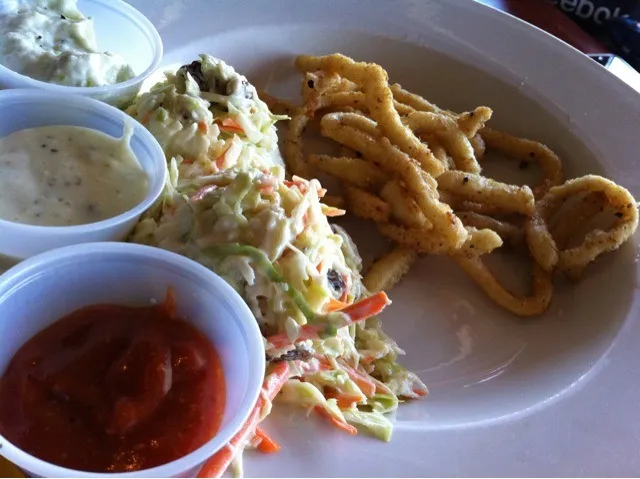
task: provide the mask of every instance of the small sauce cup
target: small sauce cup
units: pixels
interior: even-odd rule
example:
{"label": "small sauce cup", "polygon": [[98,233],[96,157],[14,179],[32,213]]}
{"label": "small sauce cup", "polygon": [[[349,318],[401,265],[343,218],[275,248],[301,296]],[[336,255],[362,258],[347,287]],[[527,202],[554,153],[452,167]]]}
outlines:
{"label": "small sauce cup", "polygon": [[0,255],[10,259],[24,259],[42,252],[64,246],[86,242],[123,240],[131,231],[140,217],[159,197],[164,189],[167,172],[165,156],[156,139],[140,124],[118,109],[91,98],[75,95],[25,89],[0,91],[0,138],[27,128],[57,125],[69,125],[90,128],[117,138],[121,137],[126,123],[132,125],[133,133],[130,144],[135,157],[148,177],[147,194],[141,202],[126,212],[105,220],[87,224],[68,226],[42,226],[23,224],[0,219]]}
{"label": "small sauce cup", "polygon": [[226,404],[220,429],[210,441],[182,458],[154,468],[128,473],[105,474],[67,469],[41,460],[20,449],[0,434],[0,454],[32,477],[194,477],[204,461],[230,441],[247,419],[258,398],[264,376],[265,356],[262,336],[255,318],[240,296],[220,277],[192,260],[161,249],[126,243],[94,243],[57,249],[26,260],[0,277],[0,335],[4,343],[0,353],[0,375],[4,372],[12,357],[23,344],[37,333],[68,314],[82,307],[102,303],[141,306],[163,302],[168,286],[173,289],[178,313],[203,333],[211,342],[220,357],[226,382]]}
{"label": "small sauce cup", "polygon": [[151,22],[140,12],[122,0],[80,0],[77,7],[85,16],[93,18],[99,50],[118,53],[131,65],[136,76],[129,80],[117,84],[95,87],[77,87],[54,84],[35,79],[12,70],[0,64],[0,88],[33,88],[42,89],[55,94],[75,94],[91,97],[122,108],[136,96],[144,80],[158,68],[163,56],[163,45],[159,34]]}

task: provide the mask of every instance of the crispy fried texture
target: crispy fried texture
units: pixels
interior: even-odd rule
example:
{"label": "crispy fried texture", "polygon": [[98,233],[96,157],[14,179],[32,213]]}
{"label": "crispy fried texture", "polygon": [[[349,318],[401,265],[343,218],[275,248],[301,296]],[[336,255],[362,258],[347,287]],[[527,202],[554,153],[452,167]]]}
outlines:
{"label": "crispy fried texture", "polygon": [[[606,179],[590,175],[565,182],[561,162],[557,155],[542,143],[486,127],[494,112],[484,105],[461,113],[446,110],[397,84],[390,84],[385,70],[377,64],[358,62],[339,54],[318,57],[301,55],[295,61],[302,75],[302,105],[291,111],[291,123],[285,145],[285,155],[290,172],[303,176],[317,170],[341,180],[345,197],[325,198],[325,203],[339,209],[346,207],[351,213],[375,221],[380,233],[395,243],[394,249],[374,263],[363,282],[371,292],[392,288],[409,269],[419,254],[449,255],[495,303],[517,315],[530,316],[544,313],[553,297],[553,272],[560,271],[576,279],[588,264],[604,252],[613,251],[630,238],[639,223],[636,202],[627,190]],[[481,258],[504,245],[515,247],[526,245],[532,261],[531,293],[525,296],[517,296],[490,271]],[[537,185],[519,186],[497,181],[483,175],[481,164],[489,151],[519,162],[520,169],[536,162],[542,170],[543,180]],[[313,154],[304,158],[302,134],[307,124],[315,118],[319,118],[321,134],[337,143],[340,150],[339,156]],[[582,229],[605,208],[615,210],[614,225],[605,230],[593,228],[578,246],[568,247]],[[284,111],[284,106],[268,97],[269,104]]]}
{"label": "crispy fried texture", "polygon": [[378,259],[373,263],[364,277],[363,282],[368,291],[373,293],[381,291],[387,291],[397,284],[409,270],[417,258],[417,254],[414,250],[402,247],[396,247]]}
{"label": "crispy fried texture", "polygon": [[[551,272],[556,266],[571,278],[576,279],[581,275],[585,267],[603,253],[614,251],[630,238],[637,228],[638,222],[638,208],[635,200],[626,189],[605,178],[593,174],[567,181],[563,185],[552,188],[537,204],[533,215],[525,226],[527,240],[532,255],[545,271]],[[581,244],[572,248],[560,249],[550,231],[548,225],[551,217],[559,208],[565,200],[573,195],[600,192],[604,194],[610,206],[615,210],[616,220],[610,230],[594,229],[587,233]]]}

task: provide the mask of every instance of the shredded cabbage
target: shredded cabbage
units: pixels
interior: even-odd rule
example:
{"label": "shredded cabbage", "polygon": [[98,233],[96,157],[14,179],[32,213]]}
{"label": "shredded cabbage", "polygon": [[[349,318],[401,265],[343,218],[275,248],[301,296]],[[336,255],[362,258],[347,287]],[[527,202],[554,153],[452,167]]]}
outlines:
{"label": "shredded cabbage", "polygon": [[[354,243],[343,229],[329,224],[320,198],[324,193],[318,180],[287,179],[279,154],[274,123],[283,118],[272,115],[247,80],[221,61],[204,54],[200,60],[178,70],[140,96],[127,112],[143,122],[164,148],[170,173],[162,200],[143,217],[132,234],[131,241],[157,246],[190,257],[220,274],[246,301],[264,333],[269,361],[289,360],[291,375],[278,397],[278,401],[303,407],[310,412],[319,408],[338,424],[353,425],[387,442],[391,438],[392,424],[385,415],[398,409],[399,397],[412,398],[426,394],[424,383],[396,362],[402,351],[383,331],[378,317],[351,324],[348,316],[330,307],[335,304],[350,304],[370,296],[362,284],[360,272],[362,262]],[[310,326],[317,335],[305,336]]]}

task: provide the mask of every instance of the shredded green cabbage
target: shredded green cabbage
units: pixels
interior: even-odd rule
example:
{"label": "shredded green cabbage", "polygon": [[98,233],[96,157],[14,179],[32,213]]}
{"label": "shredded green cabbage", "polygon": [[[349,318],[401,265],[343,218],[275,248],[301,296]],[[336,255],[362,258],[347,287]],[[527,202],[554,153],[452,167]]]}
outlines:
{"label": "shredded green cabbage", "polygon": [[[396,411],[400,398],[413,398],[426,394],[426,388],[416,375],[407,371],[396,361],[403,352],[382,330],[379,317],[351,325],[344,313],[330,311],[330,305],[350,304],[369,296],[361,281],[360,271],[362,263],[355,245],[343,229],[329,224],[321,201],[322,189],[318,180],[287,179],[278,151],[274,122],[284,118],[272,115],[247,80],[221,61],[203,54],[198,61],[178,70],[140,96],[129,110],[159,139],[167,157],[169,176],[162,200],[143,217],[132,234],[131,241],[157,246],[192,258],[219,274],[244,298],[263,331],[270,361],[289,360],[291,375],[278,397],[278,401],[303,407],[310,412],[319,407],[338,424],[355,427],[387,442],[391,437],[392,423],[385,415]],[[307,325],[317,328],[318,336],[305,338],[299,335]],[[266,339],[275,336],[288,338],[288,344],[275,346]]]}

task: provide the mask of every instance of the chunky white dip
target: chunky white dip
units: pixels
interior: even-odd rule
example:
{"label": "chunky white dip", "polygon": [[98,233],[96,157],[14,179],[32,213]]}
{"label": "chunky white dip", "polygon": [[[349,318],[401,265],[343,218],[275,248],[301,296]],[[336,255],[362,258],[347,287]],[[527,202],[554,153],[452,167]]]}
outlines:
{"label": "chunky white dip", "polygon": [[148,191],[148,179],[135,157],[129,145],[130,132],[126,132],[122,139],[116,139],[95,130],[72,126],[50,126],[22,130],[0,139],[0,218],[26,224],[52,226],[65,226],[91,223],[113,217],[130,209],[143,200]]}
{"label": "chunky white dip", "polygon": [[0,38],[0,63],[12,70],[39,80],[62,85],[88,87],[109,85],[125,81],[134,77],[134,72],[122,57],[115,53],[99,51],[97,43],[93,20],[84,16],[77,8],[76,0],[3,0],[0,4],[0,28],[3,34]]}

